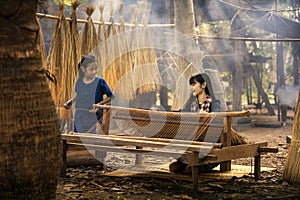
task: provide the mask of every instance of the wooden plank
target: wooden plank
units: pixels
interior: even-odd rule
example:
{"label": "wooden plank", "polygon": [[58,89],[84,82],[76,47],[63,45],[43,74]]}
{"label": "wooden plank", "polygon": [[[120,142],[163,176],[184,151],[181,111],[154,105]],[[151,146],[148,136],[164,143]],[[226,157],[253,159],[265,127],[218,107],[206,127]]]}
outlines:
{"label": "wooden plank", "polygon": [[212,144],[214,148],[222,148],[222,143],[215,143],[205,142],[195,141],[179,140],[175,139],[161,138],[151,138],[139,137],[127,135],[108,135],[105,137],[112,138],[124,138],[140,140],[144,140],[156,142],[166,142],[170,143],[172,142],[178,144],[190,144],[195,145],[212,146]]}
{"label": "wooden plank", "polygon": [[[148,150],[139,148],[133,149],[135,148],[121,147],[112,147],[108,146],[90,145],[92,144],[87,145],[79,143],[68,143],[68,150],[97,150],[113,152],[126,153],[143,154],[147,154],[163,156],[167,156],[180,157],[178,156],[186,157],[186,152],[172,151],[165,151],[160,149],[156,150]],[[209,161],[216,161],[217,159],[217,157],[213,155],[201,155],[205,158],[202,159]],[[199,160],[198,153],[196,155],[197,161]]]}
{"label": "wooden plank", "polygon": [[278,151],[278,148],[274,147],[259,147],[258,150],[258,152],[267,152],[274,153],[278,153],[279,149]]}
{"label": "wooden plank", "polygon": [[211,150],[213,148],[213,144],[210,146],[199,145],[187,144],[182,144],[163,142],[159,142],[144,140],[140,140],[128,138],[110,138],[108,139],[104,137],[98,137],[98,135],[87,135],[79,135],[71,134],[73,135],[66,134],[62,134],[62,138],[68,141],[69,142],[77,143],[92,144],[97,145],[118,146],[136,146],[149,147],[158,148],[165,147],[176,150],[183,150],[198,151],[201,149]]}
{"label": "wooden plank", "polygon": [[[242,158],[258,156],[262,153],[258,152],[258,148],[262,146],[267,146],[267,142],[260,142],[262,143],[248,144],[240,145],[228,147],[225,147],[221,149],[213,149],[209,154],[209,155],[213,155],[217,157],[218,159],[217,158],[216,162],[221,162],[230,160],[235,159]],[[206,160],[202,163],[198,163],[201,164],[207,164]]]}
{"label": "wooden plank", "polygon": [[163,156],[172,156],[177,157],[182,156],[186,153],[183,151],[184,152],[176,151],[171,151],[153,150],[139,149],[116,146],[103,146],[88,144],[72,143],[68,143],[68,146],[69,150],[98,150],[112,152],[130,153],[139,154],[147,154]]}

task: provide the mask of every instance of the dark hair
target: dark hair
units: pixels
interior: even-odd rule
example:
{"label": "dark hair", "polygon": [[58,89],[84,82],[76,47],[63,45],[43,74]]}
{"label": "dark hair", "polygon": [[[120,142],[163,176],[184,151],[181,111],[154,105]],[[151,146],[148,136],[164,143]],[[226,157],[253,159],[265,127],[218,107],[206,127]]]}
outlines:
{"label": "dark hair", "polygon": [[209,77],[208,74],[204,73],[200,73],[200,74],[195,75],[190,78],[189,83],[191,85],[196,83],[197,82],[201,83],[199,84],[204,84],[202,83],[206,82],[206,85],[205,90],[206,94],[211,96],[211,98],[214,98],[214,95],[212,85]]}
{"label": "dark hair", "polygon": [[[205,90],[206,94],[210,96],[213,101],[215,98],[211,82],[209,77],[208,74],[204,73],[200,73],[190,77],[189,82],[190,85],[197,83],[195,82],[200,82],[198,83],[203,84],[205,81],[206,83],[206,85]],[[185,111],[189,111],[190,107],[192,103],[197,97],[194,97],[192,93],[184,106],[182,110]]]}
{"label": "dark hair", "polygon": [[80,62],[79,61],[78,66],[79,75],[78,77],[79,79],[83,77],[84,75],[83,71],[80,68],[82,65],[85,69],[89,64],[97,62],[96,58],[92,55],[85,55],[87,56],[82,56],[82,58]]}

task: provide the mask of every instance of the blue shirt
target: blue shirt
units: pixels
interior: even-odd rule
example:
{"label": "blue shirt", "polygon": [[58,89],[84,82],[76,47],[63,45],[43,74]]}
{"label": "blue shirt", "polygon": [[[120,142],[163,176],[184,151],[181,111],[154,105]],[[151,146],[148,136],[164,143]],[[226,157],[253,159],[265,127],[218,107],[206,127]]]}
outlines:
{"label": "blue shirt", "polygon": [[100,103],[103,99],[104,93],[108,97],[113,97],[113,93],[104,79],[96,76],[93,82],[87,84],[81,79],[76,82],[75,89],[76,94],[77,92],[75,107],[76,110],[75,115],[75,132],[91,132],[95,133],[97,121],[101,122],[103,111],[101,108],[96,114],[88,111],[93,109],[93,104]]}

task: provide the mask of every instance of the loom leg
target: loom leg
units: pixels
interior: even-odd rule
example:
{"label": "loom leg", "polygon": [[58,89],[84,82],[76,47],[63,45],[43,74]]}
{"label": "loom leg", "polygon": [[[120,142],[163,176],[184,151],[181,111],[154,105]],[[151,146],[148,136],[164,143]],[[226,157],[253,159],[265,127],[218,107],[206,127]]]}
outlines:
{"label": "loom leg", "polygon": [[[142,165],[142,154],[138,154],[137,152],[136,156],[135,165]],[[142,147],[138,146],[136,146],[136,149],[142,149]]]}
{"label": "loom leg", "polygon": [[260,174],[261,168],[261,156],[259,155],[257,156],[255,156],[254,159],[254,175],[256,180],[259,180],[261,177],[261,172]]}
{"label": "loom leg", "polygon": [[190,167],[192,168],[192,173],[193,187],[193,191],[194,197],[196,197],[198,192],[198,168],[199,167],[195,166]]}
{"label": "loom leg", "polygon": [[230,171],[231,169],[231,161],[223,161],[225,162],[221,162],[220,165],[220,170],[221,172]]}
{"label": "loom leg", "polygon": [[103,170],[106,170],[105,159],[107,155],[107,152],[105,151],[100,151],[96,150],[95,152],[95,156],[103,165]]}

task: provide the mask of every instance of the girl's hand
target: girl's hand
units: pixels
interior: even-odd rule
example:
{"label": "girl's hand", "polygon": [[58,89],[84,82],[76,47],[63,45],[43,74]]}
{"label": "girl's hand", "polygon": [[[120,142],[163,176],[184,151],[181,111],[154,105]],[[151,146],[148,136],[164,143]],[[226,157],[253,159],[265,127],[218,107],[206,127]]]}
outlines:
{"label": "girl's hand", "polygon": [[67,109],[70,109],[72,105],[72,101],[66,101],[68,102],[64,103],[64,107]]}
{"label": "girl's hand", "polygon": [[89,112],[95,113],[99,111],[99,108],[96,108],[94,105],[92,110],[89,110]]}

